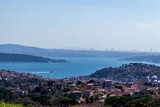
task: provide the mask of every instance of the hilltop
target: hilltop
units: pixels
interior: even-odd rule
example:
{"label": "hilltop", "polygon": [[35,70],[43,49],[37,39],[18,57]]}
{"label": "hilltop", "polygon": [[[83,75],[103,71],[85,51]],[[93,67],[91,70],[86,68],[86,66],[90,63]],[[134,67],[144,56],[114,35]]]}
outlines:
{"label": "hilltop", "polygon": [[58,60],[47,58],[36,56],[21,54],[16,54],[4,53],[0,53],[0,62],[39,62],[46,63],[51,62],[49,63],[62,62],[67,62],[64,60]]}
{"label": "hilltop", "polygon": [[97,71],[89,76],[89,77],[94,78],[109,78],[113,80],[120,80],[124,81],[129,80],[127,81],[132,81],[136,79],[142,79],[148,77],[146,76],[158,75],[156,76],[160,77],[160,67],[158,67],[154,65],[145,64],[139,63],[132,63],[128,64],[125,64],[121,66],[116,68],[112,68],[112,67],[102,69]]}

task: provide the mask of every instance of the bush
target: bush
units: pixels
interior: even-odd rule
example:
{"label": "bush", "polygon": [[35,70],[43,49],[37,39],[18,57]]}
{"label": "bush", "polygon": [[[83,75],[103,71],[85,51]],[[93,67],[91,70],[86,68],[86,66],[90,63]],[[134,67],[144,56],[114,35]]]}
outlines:
{"label": "bush", "polygon": [[66,97],[65,98],[61,98],[59,99],[59,103],[63,105],[74,105],[78,103],[75,99]]}
{"label": "bush", "polygon": [[122,107],[120,106],[131,107],[129,106],[137,107],[141,106],[144,107],[145,106],[146,107],[148,102],[152,100],[152,98],[151,97],[139,96],[117,96],[113,97],[110,97],[105,99],[105,105],[109,105],[113,107]]}

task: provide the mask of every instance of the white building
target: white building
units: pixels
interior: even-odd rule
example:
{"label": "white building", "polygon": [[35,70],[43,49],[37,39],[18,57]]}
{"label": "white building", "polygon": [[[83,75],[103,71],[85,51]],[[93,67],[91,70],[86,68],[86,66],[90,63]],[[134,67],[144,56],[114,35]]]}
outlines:
{"label": "white building", "polygon": [[160,81],[156,75],[152,76],[151,79],[148,75],[147,79],[148,77],[148,82],[151,82],[153,86],[156,86],[160,84]]}

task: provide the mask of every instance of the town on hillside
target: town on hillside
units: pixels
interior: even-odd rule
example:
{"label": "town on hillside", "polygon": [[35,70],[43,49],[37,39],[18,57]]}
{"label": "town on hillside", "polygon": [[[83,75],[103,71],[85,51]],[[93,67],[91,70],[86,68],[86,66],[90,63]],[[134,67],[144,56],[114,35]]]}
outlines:
{"label": "town on hillside", "polygon": [[[91,78],[87,76],[72,77],[68,78],[60,79],[54,79],[44,78],[41,76],[36,75],[29,73],[24,73],[16,72],[8,70],[1,70],[0,73],[0,87],[1,85],[0,92],[1,96],[0,97],[2,102],[8,102],[12,103],[21,104],[25,106],[31,104],[35,106],[39,105],[44,106],[48,105],[49,106],[64,106],[79,105],[79,106],[91,104],[97,105],[96,104],[102,105],[109,104],[106,102],[108,98],[123,96],[127,96],[148,95],[155,95],[155,96],[160,94],[160,89],[159,87],[160,81],[156,75],[152,76],[147,76],[145,80],[141,79],[130,82],[126,81],[120,81],[110,80],[107,78]],[[4,97],[6,92],[10,93],[8,97]]]}

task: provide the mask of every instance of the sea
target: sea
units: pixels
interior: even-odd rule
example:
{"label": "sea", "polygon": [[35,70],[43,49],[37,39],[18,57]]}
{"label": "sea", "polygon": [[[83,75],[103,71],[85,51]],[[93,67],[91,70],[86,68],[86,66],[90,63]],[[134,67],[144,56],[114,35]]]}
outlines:
{"label": "sea", "polygon": [[[118,67],[122,65],[122,64],[126,64],[133,63],[133,61],[123,61],[119,60],[116,58],[111,58],[93,57],[63,57],[59,58],[57,57],[52,58],[55,59],[64,59],[70,62],[64,63],[0,63],[0,69],[10,70],[18,72],[22,72],[31,73],[38,75],[40,75],[44,77],[52,79],[55,78],[64,78],[82,76],[86,76],[91,74],[97,71],[98,70],[108,67]],[[159,66],[160,64],[155,64]],[[49,72],[52,71],[53,71],[53,73]]]}

